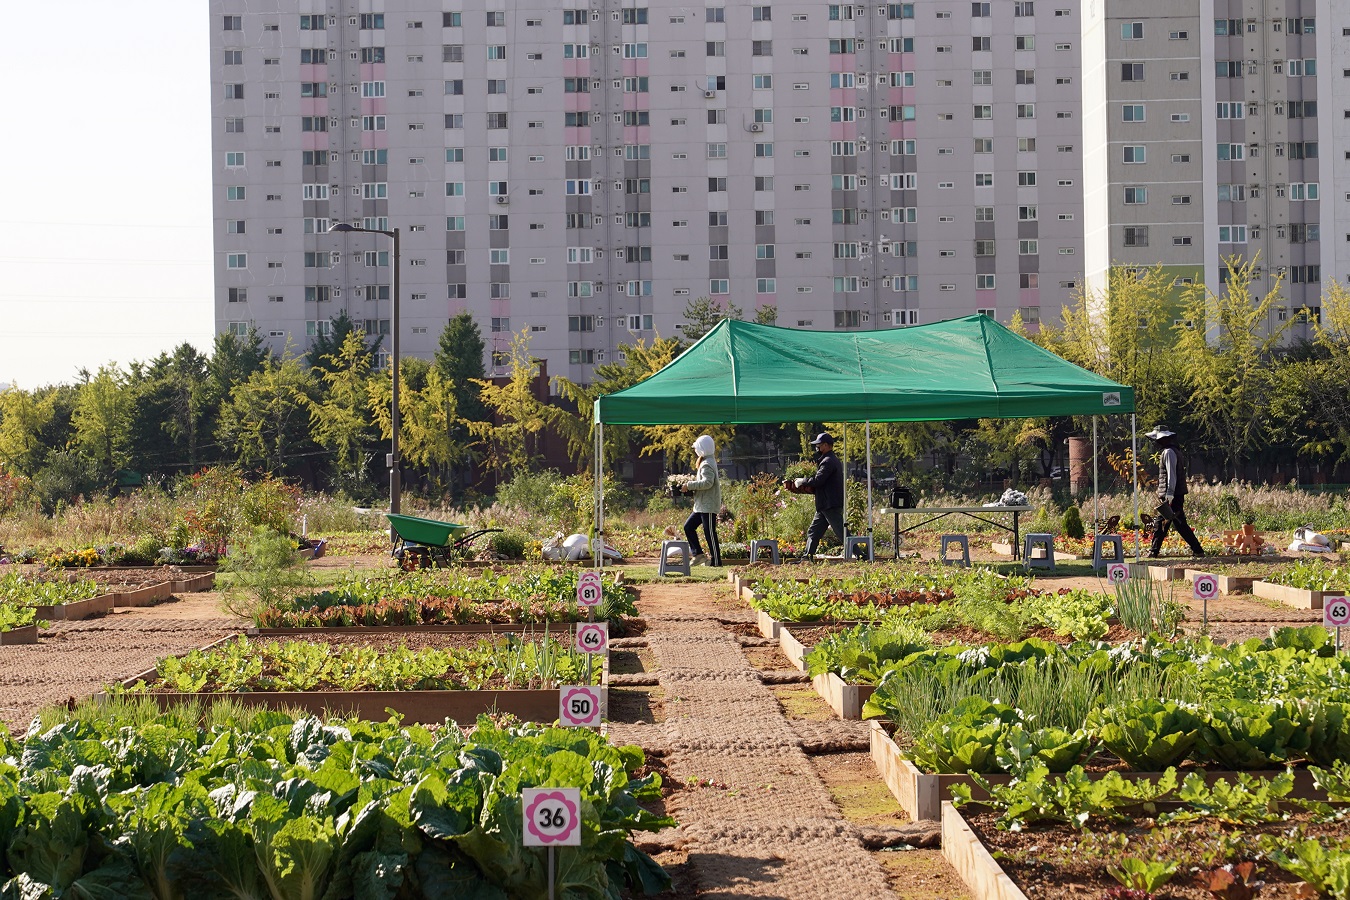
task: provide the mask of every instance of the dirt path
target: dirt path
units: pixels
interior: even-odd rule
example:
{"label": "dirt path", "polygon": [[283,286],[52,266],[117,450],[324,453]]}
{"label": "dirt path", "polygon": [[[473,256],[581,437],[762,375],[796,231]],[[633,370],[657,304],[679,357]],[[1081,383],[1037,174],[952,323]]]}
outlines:
{"label": "dirt path", "polygon": [[41,631],[38,645],[0,646],[0,720],[13,731],[22,732],[34,714],[42,707],[85,697],[103,689],[110,682],[125,679],[153,667],[160,657],[196,648],[243,629],[245,624],[222,613],[217,593],[192,594],[153,607],[118,609],[104,617],[74,622],[53,622],[52,628]]}
{"label": "dirt path", "polygon": [[856,748],[860,732],[856,723],[788,721],[774,693],[744,653],[739,640],[723,623],[749,620],[748,615],[729,604],[729,591],[718,585],[672,584],[641,587],[638,608],[649,625],[645,639],[661,692],[662,722],[612,723],[610,732],[617,742],[640,744],[663,757],[668,778],[681,787],[669,800],[666,808],[681,822],[678,829],[657,839],[688,857],[675,868],[678,897],[852,899],[894,897],[882,867],[863,846],[858,827],[844,816],[816,766],[829,763],[809,758],[803,746],[837,743],[841,731]]}

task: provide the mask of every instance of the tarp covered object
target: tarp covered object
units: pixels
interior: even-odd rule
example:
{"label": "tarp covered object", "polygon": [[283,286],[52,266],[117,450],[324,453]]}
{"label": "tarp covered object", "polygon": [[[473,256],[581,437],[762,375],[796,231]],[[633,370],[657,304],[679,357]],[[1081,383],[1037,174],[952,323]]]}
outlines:
{"label": "tarp covered object", "polygon": [[606,424],[715,424],[820,421],[842,422],[935,421],[974,418],[1008,418],[1131,413],[1134,409],[1134,389],[1089,372],[1041,348],[988,317],[977,315],[925,325],[859,333],[803,331],[726,319],[659,372],[635,386],[597,399],[595,421]]}

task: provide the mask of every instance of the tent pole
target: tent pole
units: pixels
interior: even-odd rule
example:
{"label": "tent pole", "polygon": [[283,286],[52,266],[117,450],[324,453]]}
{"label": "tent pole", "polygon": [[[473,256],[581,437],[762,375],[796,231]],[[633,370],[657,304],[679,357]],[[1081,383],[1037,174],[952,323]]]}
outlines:
{"label": "tent pole", "polygon": [[1139,497],[1139,484],[1137,454],[1137,414],[1131,413],[1131,434],[1134,514],[1135,520],[1135,540],[1136,562],[1141,561],[1140,534],[1143,525],[1140,520]]}
{"label": "tent pole", "polygon": [[875,557],[873,545],[874,536],[872,482],[872,458],[870,420],[865,423],[866,451],[867,509],[867,528],[869,561],[874,561]]}
{"label": "tent pole", "polygon": [[847,430],[848,422],[843,422],[842,427],[842,456],[841,463],[843,471],[843,486],[844,502],[843,515],[844,533],[841,537],[845,549],[844,561],[847,561],[848,528],[847,524],[848,498],[847,439]]}
{"label": "tent pole", "polygon": [[[1094,523],[1102,522],[1099,505],[1098,448],[1098,417],[1094,415],[1092,420],[1093,453],[1092,457],[1093,472],[1094,510]],[[1100,527],[1094,524],[1094,536]]]}
{"label": "tent pole", "polygon": [[603,568],[605,555],[604,551],[605,545],[603,534],[603,426],[598,420],[595,424],[595,457],[593,470],[594,478],[594,504],[595,508],[594,525],[591,548],[595,568]]}

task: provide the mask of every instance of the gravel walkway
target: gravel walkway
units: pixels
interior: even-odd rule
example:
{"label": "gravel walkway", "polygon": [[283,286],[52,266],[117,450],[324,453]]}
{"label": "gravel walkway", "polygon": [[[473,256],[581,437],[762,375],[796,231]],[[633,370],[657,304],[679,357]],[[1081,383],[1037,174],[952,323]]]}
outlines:
{"label": "gravel walkway", "polygon": [[[614,740],[663,747],[668,776],[687,787],[672,796],[667,807],[680,823],[677,839],[688,853],[688,868],[700,897],[822,900],[894,897],[880,868],[862,846],[857,830],[843,818],[802,748],[804,736],[785,719],[776,700],[744,655],[734,634],[722,627],[708,599],[710,587],[697,585],[643,586],[638,605],[649,626],[646,635],[664,694],[665,722],[654,725],[611,725]],[[648,608],[647,600],[658,600],[662,613]]]}
{"label": "gravel walkway", "polygon": [[152,668],[161,657],[197,648],[243,630],[243,623],[221,614],[219,594],[205,592],[151,607],[116,610],[107,616],[75,622],[54,622],[50,629],[41,630],[37,645],[0,646],[0,720],[14,732],[23,732],[34,714],[43,707],[85,697],[102,690],[108,683],[125,679]]}

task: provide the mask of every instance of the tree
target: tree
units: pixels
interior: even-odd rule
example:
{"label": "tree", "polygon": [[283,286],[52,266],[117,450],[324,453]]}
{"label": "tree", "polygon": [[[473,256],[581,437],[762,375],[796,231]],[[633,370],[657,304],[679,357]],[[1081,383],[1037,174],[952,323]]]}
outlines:
{"label": "tree", "polygon": [[1292,318],[1276,323],[1273,309],[1281,299],[1281,280],[1277,275],[1270,290],[1259,299],[1249,293],[1258,259],[1245,260],[1230,256],[1225,261],[1228,282],[1220,294],[1198,285],[1191,293],[1186,304],[1186,323],[1179,327],[1178,343],[1189,388],[1189,419],[1221,454],[1235,479],[1244,454],[1263,445],[1270,436],[1269,399],[1277,386],[1274,363]]}
{"label": "tree", "polygon": [[472,420],[467,423],[471,433],[487,443],[489,464],[504,478],[529,468],[538,460],[537,438],[550,422],[549,408],[535,395],[535,382],[539,372],[538,362],[529,355],[529,331],[523,330],[513,337],[509,354],[509,373],[506,385],[498,385],[487,379],[473,379],[481,390],[482,401],[494,419]]}
{"label": "tree", "polygon": [[470,313],[464,311],[449,320],[440,337],[433,364],[440,373],[444,382],[450,384],[455,393],[458,415],[465,419],[476,420],[485,418],[485,411],[480,396],[480,388],[477,380],[485,377],[484,361],[485,345],[478,326]]}
{"label": "tree", "polygon": [[325,367],[313,370],[324,386],[319,399],[305,398],[309,411],[311,434],[315,442],[334,454],[335,482],[352,497],[365,496],[366,446],[374,437],[373,423],[369,413],[369,382],[371,359],[362,331],[354,330],[347,332],[339,349],[324,358]]}
{"label": "tree", "polygon": [[41,467],[49,449],[43,442],[42,433],[55,415],[54,401],[50,393],[45,399],[13,385],[0,393],[0,468],[31,478]]}
{"label": "tree", "polygon": [[[434,367],[428,367],[423,375],[412,379],[401,366],[402,382],[400,396],[401,430],[401,454],[410,464],[426,469],[429,480],[437,492],[444,493],[453,481],[454,467],[472,461],[472,451],[462,436],[467,435],[463,420],[458,414],[455,386]],[[369,390],[369,404],[384,439],[391,439],[392,382],[386,373],[371,380]]]}
{"label": "tree", "polygon": [[230,399],[221,412],[218,436],[225,445],[233,449],[242,463],[272,473],[281,473],[291,458],[313,446],[309,440],[307,411],[316,393],[316,383],[310,371],[296,358],[286,354],[279,360],[271,360],[231,391]]}
{"label": "tree", "polygon": [[346,310],[343,310],[329,320],[327,333],[321,332],[315,336],[310,345],[306,358],[308,365],[313,369],[321,371],[329,371],[342,353],[349,336],[355,334],[359,336],[369,364],[373,364],[375,355],[383,341],[383,336],[375,336],[367,341],[367,336],[362,328],[351,318]]}
{"label": "tree", "polygon": [[777,305],[769,304],[765,304],[756,308],[755,313],[754,320],[757,324],[770,325],[777,325],[778,309]]}
{"label": "tree", "polygon": [[[567,443],[569,452],[581,468],[587,467],[593,460],[594,424],[593,408],[597,398],[634,386],[659,371],[678,355],[681,345],[679,339],[658,337],[649,345],[642,339],[632,345],[622,344],[617,347],[619,360],[597,365],[593,371],[593,381],[588,385],[579,385],[560,375],[554,379],[560,395],[575,405],[576,414],[560,407],[550,407],[550,423]],[[605,429],[605,465],[609,467],[629,456],[634,435],[631,426],[610,426]]]}
{"label": "tree", "polygon": [[743,310],[728,299],[726,303],[704,296],[687,302],[684,312],[686,323],[683,333],[686,341],[695,342],[709,332],[721,321],[728,318],[740,320],[743,316]]}
{"label": "tree", "polygon": [[93,463],[100,477],[109,478],[128,462],[131,432],[130,415],[132,408],[132,394],[128,388],[126,375],[116,366],[103,366],[79,388],[73,420],[76,431],[75,442],[82,454]]}

